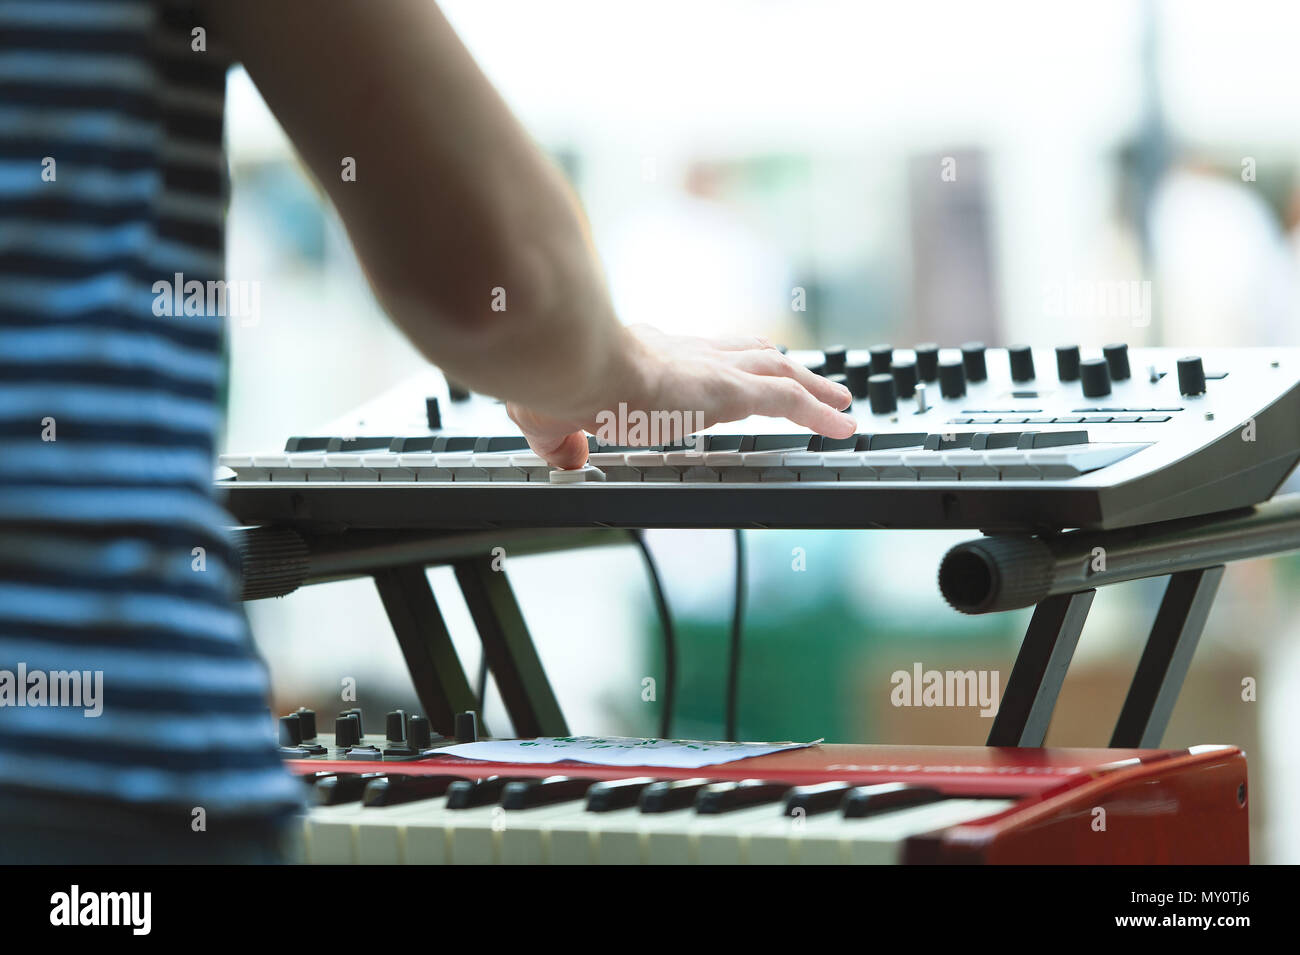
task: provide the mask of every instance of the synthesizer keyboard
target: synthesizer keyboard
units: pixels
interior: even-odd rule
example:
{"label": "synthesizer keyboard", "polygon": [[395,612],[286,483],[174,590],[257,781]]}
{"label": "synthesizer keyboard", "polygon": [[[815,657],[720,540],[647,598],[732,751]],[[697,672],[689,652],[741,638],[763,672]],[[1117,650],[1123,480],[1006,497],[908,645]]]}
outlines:
{"label": "synthesizer keyboard", "polygon": [[691,445],[632,447],[591,442],[591,464],[580,472],[556,472],[530,451],[499,403],[479,396],[451,395],[435,372],[413,380],[315,434],[293,437],[276,453],[223,454],[218,484],[241,523],[345,528],[652,527],[935,528],[1022,531],[1121,527],[1245,507],[1268,499],[1300,460],[1300,349],[1216,349],[1194,357],[1175,350],[1108,346],[1095,357],[1076,347],[989,349],[975,343],[956,349],[927,346],[791,353],[791,357],[828,376],[840,376],[853,393],[859,434],[844,440],[825,439],[782,420],[754,418],[708,429]]}
{"label": "synthesizer keyboard", "polygon": [[1231,746],[1206,746],[1180,751],[821,745],[690,770],[567,763],[530,765],[475,761],[426,751],[422,756],[388,758],[389,739],[368,736],[341,750],[330,736],[307,741],[322,753],[288,762],[311,790],[313,806],[303,817],[302,861],[319,864],[518,864],[1162,863],[1245,864],[1249,854],[1245,755]]}

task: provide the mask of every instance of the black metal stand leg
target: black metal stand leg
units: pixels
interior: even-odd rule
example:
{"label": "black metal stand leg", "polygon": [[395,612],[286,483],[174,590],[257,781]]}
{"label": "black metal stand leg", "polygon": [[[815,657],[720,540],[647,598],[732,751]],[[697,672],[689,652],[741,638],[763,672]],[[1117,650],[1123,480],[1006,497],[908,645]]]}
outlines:
{"label": "black metal stand leg", "polygon": [[1112,748],[1157,748],[1160,744],[1201,634],[1224,571],[1223,564],[1209,568],[1175,573],[1171,577],[1110,742]]}
{"label": "black metal stand leg", "polygon": [[987,740],[988,746],[1039,747],[1043,744],[1057,698],[1095,594],[1095,589],[1076,593],[1049,597],[1037,604],[1020,650],[1018,654]]}
{"label": "black metal stand leg", "polygon": [[512,721],[515,734],[520,737],[568,735],[568,729],[558,703],[544,671],[505,572],[492,569],[492,557],[479,557],[455,562],[454,567],[456,576],[481,639],[488,664]]}
{"label": "black metal stand leg", "polygon": [[482,727],[482,714],[458,658],[422,565],[407,565],[375,571],[374,578],[380,596],[404,656],[417,694],[433,729],[445,736],[454,736],[456,713],[468,710],[476,711]]}

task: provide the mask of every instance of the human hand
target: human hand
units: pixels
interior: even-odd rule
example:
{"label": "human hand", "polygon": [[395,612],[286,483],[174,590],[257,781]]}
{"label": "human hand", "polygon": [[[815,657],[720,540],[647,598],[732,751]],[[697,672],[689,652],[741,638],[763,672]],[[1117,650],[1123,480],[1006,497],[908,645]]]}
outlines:
{"label": "human hand", "polygon": [[631,411],[693,414],[696,430],[756,414],[784,418],[828,437],[844,438],[856,432],[856,421],[842,411],[851,405],[851,393],[781,353],[771,342],[759,337],[707,338],[666,334],[652,327],[643,325],[627,327],[625,361],[584,410],[571,415],[558,416],[507,402],[507,412],[524,433],[533,451],[554,467],[579,468],[587,461],[588,447],[585,432],[596,433],[600,427],[599,416],[616,414],[621,404]]}

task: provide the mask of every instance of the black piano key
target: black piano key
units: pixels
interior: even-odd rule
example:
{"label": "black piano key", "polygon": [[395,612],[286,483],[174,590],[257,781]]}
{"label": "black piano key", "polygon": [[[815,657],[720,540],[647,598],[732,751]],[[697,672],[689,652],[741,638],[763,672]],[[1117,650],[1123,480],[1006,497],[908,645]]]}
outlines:
{"label": "black piano key", "polygon": [[845,794],[854,788],[853,784],[842,782],[827,782],[825,783],[795,787],[786,796],[784,814],[788,816],[812,815],[837,810],[843,802]]}
{"label": "black piano key", "polygon": [[752,436],[752,446],[746,449],[754,451],[799,450],[807,450],[811,436],[807,434],[761,434]]}
{"label": "black piano key", "polygon": [[972,447],[972,443],[975,433],[950,433],[946,434],[931,434],[926,436],[923,446],[926,450],[940,450],[967,449]]}
{"label": "black piano key", "polygon": [[499,801],[503,791],[510,782],[516,781],[521,777],[503,776],[491,776],[480,780],[452,782],[447,791],[447,809],[466,809],[495,804]]}
{"label": "black piano key", "polygon": [[388,450],[394,440],[393,436],[362,436],[349,438],[343,437],[331,437],[324,451],[331,452],[354,452],[384,450]]}
{"label": "black piano key", "polygon": [[385,776],[383,772],[361,773],[337,773],[319,780],[314,788],[317,802],[321,805],[339,805],[361,800],[365,789],[370,781]]}
{"label": "black piano key", "polygon": [[677,780],[659,781],[648,786],[642,791],[639,801],[640,811],[644,813],[656,813],[684,809],[692,806],[700,791],[713,782],[702,777]]}
{"label": "black piano key", "polygon": [[526,439],[521,435],[507,436],[479,437],[473,449],[476,452],[527,451],[529,447]]}
{"label": "black piano key", "polygon": [[976,432],[973,437],[969,447],[974,450],[1013,449],[1018,447],[1027,434],[1032,436],[1033,432]]}
{"label": "black piano key", "polygon": [[300,777],[308,789],[313,789],[321,780],[338,775],[336,771],[328,770],[319,770],[304,775]]}
{"label": "black piano key", "polygon": [[395,453],[424,452],[433,451],[436,443],[441,436],[410,436],[408,437],[395,437],[389,445],[389,451]]}
{"label": "black piano key", "polygon": [[396,805],[420,800],[436,798],[445,794],[453,782],[468,781],[463,776],[445,775],[394,775],[373,779],[366,785],[362,800],[364,806],[370,807]]}
{"label": "black piano key", "polygon": [[807,450],[820,452],[865,450],[871,436],[866,434],[857,434],[842,438],[832,438],[818,435],[814,435],[808,444]]}
{"label": "black piano key", "polygon": [[308,437],[296,436],[288,438],[284,449],[286,453],[299,452],[325,451],[333,438],[327,437]]}
{"label": "black piano key", "polygon": [[712,434],[700,436],[700,440],[697,444],[697,449],[703,451],[733,451],[750,450],[742,447],[747,436],[741,435],[726,435]]}
{"label": "black piano key", "polygon": [[886,783],[882,784],[854,787],[845,795],[842,806],[845,818],[860,818],[938,801],[947,798],[937,790],[903,783]]}
{"label": "black piano key", "polygon": [[780,802],[792,788],[786,783],[774,783],[751,779],[735,782],[716,783],[706,787],[698,793],[695,803],[696,812],[700,814],[717,814],[759,805]]}
{"label": "black piano key", "polygon": [[455,435],[453,436],[438,436],[433,445],[432,450],[436,452],[473,452],[479,438],[472,436]]}
{"label": "black piano key", "polygon": [[924,433],[909,433],[899,432],[875,434],[869,436],[868,446],[864,448],[859,447],[858,450],[895,450],[913,448],[922,449],[928,435]]}
{"label": "black piano key", "polygon": [[557,775],[540,779],[519,780],[508,784],[503,791],[500,805],[507,810],[520,810],[584,799],[589,789],[597,781],[592,779],[561,776]]}
{"label": "black piano key", "polygon": [[633,777],[631,778],[598,782],[591,786],[587,793],[586,810],[592,812],[604,812],[634,807],[644,790],[657,781],[651,777]]}
{"label": "black piano key", "polygon": [[[590,453],[615,453],[622,454],[627,453],[646,452],[654,449],[646,446],[635,446],[608,444],[602,445],[597,443]],[[592,445],[589,441],[589,449]]]}
{"label": "black piano key", "polygon": [[1086,430],[1068,431],[1028,432],[1024,437],[1031,440],[1027,443],[1023,441],[1017,447],[1033,449],[1089,444],[1089,436]]}

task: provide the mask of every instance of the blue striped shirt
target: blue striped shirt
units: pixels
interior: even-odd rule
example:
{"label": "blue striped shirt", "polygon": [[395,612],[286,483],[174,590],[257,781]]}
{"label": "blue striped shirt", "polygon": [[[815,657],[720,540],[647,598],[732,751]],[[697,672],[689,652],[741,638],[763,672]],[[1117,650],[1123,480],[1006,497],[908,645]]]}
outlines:
{"label": "blue striped shirt", "polygon": [[[0,0],[0,786],[101,797],[147,806],[204,808],[215,813],[272,813],[296,804],[299,788],[281,766],[269,733],[267,675],[233,595],[237,570],[224,528],[230,522],[212,496],[212,463],[224,384],[224,316],[174,314],[154,306],[177,277],[206,284],[223,278],[226,168],[222,149],[226,61],[188,4],[161,0]],[[71,671],[102,674],[102,710],[97,715],[48,690]]]}

